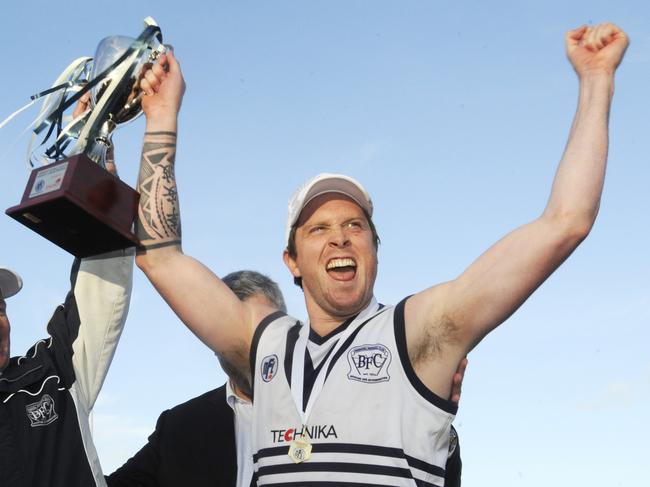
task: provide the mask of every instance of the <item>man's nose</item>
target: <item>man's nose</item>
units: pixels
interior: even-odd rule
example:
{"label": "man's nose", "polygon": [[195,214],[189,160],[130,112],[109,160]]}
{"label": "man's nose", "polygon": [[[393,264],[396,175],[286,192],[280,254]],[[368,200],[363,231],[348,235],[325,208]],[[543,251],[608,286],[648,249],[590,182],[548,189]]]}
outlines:
{"label": "man's nose", "polygon": [[350,244],[350,240],[347,231],[342,227],[338,227],[331,230],[330,236],[330,245],[337,247],[345,247]]}

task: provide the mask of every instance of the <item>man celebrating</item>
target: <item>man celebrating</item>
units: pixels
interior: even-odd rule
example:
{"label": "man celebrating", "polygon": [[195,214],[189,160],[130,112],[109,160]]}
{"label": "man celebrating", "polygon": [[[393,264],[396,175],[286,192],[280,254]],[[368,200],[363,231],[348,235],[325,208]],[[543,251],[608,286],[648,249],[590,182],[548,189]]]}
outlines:
{"label": "man celebrating", "polygon": [[[249,377],[243,377],[228,364],[222,362],[222,367],[229,376],[229,380],[225,385],[201,395],[162,413],[157,422],[155,431],[149,438],[148,443],[121,467],[106,478],[108,487],[160,487],[187,484],[196,487],[210,486],[235,487],[249,487],[253,474],[251,443],[252,389]],[[225,276],[222,281],[244,302],[255,302],[264,304],[278,310],[278,317],[286,312],[286,305],[278,285],[268,277],[255,271],[236,271]],[[460,452],[458,448],[451,448],[447,464],[445,486],[456,487],[460,485]],[[453,393],[456,401],[459,396],[466,360],[454,379]]]}
{"label": "man celebrating", "polygon": [[564,155],[560,162],[547,205],[540,217],[510,233],[485,252],[456,279],[433,286],[392,306],[382,306],[372,296],[377,269],[378,236],[372,221],[373,204],[364,188],[349,176],[320,175],[298,190],[290,205],[284,261],[303,290],[309,321],[307,327],[288,317],[270,318],[272,308],[240,302],[214,274],[181,251],[179,211],[174,176],[176,120],[184,89],[182,74],[172,53],[146,73],[142,85],[148,95],[142,102],[147,118],[139,185],[141,191],[139,236],[144,247],[137,262],[177,314],[220,357],[254,380],[253,448],[258,484],[306,485],[328,482],[340,485],[442,485],[450,426],[456,410],[447,400],[457,363],[488,333],[508,318],[587,236],[595,220],[603,185],[607,154],[609,110],[613,93],[614,73],[629,43],[625,34],[611,23],[569,31],[566,36],[567,55],[581,82],[578,106]]}

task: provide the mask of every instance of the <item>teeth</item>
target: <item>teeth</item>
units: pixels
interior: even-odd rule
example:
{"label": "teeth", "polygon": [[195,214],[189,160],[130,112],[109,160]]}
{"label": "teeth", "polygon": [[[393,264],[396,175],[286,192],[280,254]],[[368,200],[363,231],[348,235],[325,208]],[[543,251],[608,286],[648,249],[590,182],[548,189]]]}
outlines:
{"label": "teeth", "polygon": [[335,268],[346,267],[355,267],[356,265],[354,261],[352,259],[348,258],[339,258],[335,259],[332,259],[327,265],[327,270],[330,270]]}

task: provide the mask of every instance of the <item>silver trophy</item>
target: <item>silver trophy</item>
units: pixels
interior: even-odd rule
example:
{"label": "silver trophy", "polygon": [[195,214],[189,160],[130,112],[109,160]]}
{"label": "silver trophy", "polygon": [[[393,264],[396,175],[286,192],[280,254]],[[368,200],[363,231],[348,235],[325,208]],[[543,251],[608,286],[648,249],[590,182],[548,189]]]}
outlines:
{"label": "silver trophy", "polygon": [[[165,49],[160,29],[152,18],[145,19],[145,29],[137,39],[121,36],[107,37],[99,43],[94,58],[80,58],[74,61],[55,82],[53,87],[32,97],[32,99],[44,98],[43,107],[35,122],[36,126],[28,154],[31,166],[40,166],[33,170],[20,204],[7,210],[7,214],[79,258],[135,245],[139,242],[131,230],[137,211],[138,193],[105,169],[113,132],[120,125],[130,122],[142,114],[140,80],[145,71]],[[88,109],[64,125],[65,112],[75,106],[79,99],[89,91],[91,96]],[[40,136],[44,139],[33,151],[34,140]]]}
{"label": "silver trophy", "polygon": [[[107,149],[111,144],[111,136],[117,126],[130,122],[142,114],[140,101],[142,93],[139,87],[140,78],[147,66],[154,61],[165,50],[159,30],[149,30],[149,34],[143,39],[136,40],[123,36],[114,36],[103,39],[98,46],[94,57],[91,80],[102,78],[100,82],[91,89],[91,100],[93,108],[83,122],[74,153],[84,153],[92,160],[100,164],[104,163]],[[130,48],[133,52],[116,67],[112,67]]]}

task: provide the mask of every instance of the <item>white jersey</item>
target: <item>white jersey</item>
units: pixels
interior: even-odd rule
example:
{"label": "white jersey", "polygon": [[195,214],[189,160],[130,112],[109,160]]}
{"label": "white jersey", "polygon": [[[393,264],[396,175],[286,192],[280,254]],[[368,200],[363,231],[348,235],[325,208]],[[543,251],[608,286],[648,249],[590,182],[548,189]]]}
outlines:
{"label": "white jersey", "polygon": [[[253,340],[251,355],[254,389],[252,441],[257,485],[338,485],[443,486],[451,426],[457,406],[433,394],[416,376],[407,353],[404,322],[404,300],[394,307],[378,305],[374,302],[356,319],[352,318],[326,337],[318,337],[311,329],[303,361],[298,344],[307,331],[298,321],[281,313],[272,314],[260,324]],[[306,461],[295,463],[288,453],[293,440],[303,440],[313,448]],[[296,378],[304,373],[303,394],[296,394]],[[321,388],[316,377],[325,378]],[[295,364],[304,364],[304,370],[298,370]]]}

